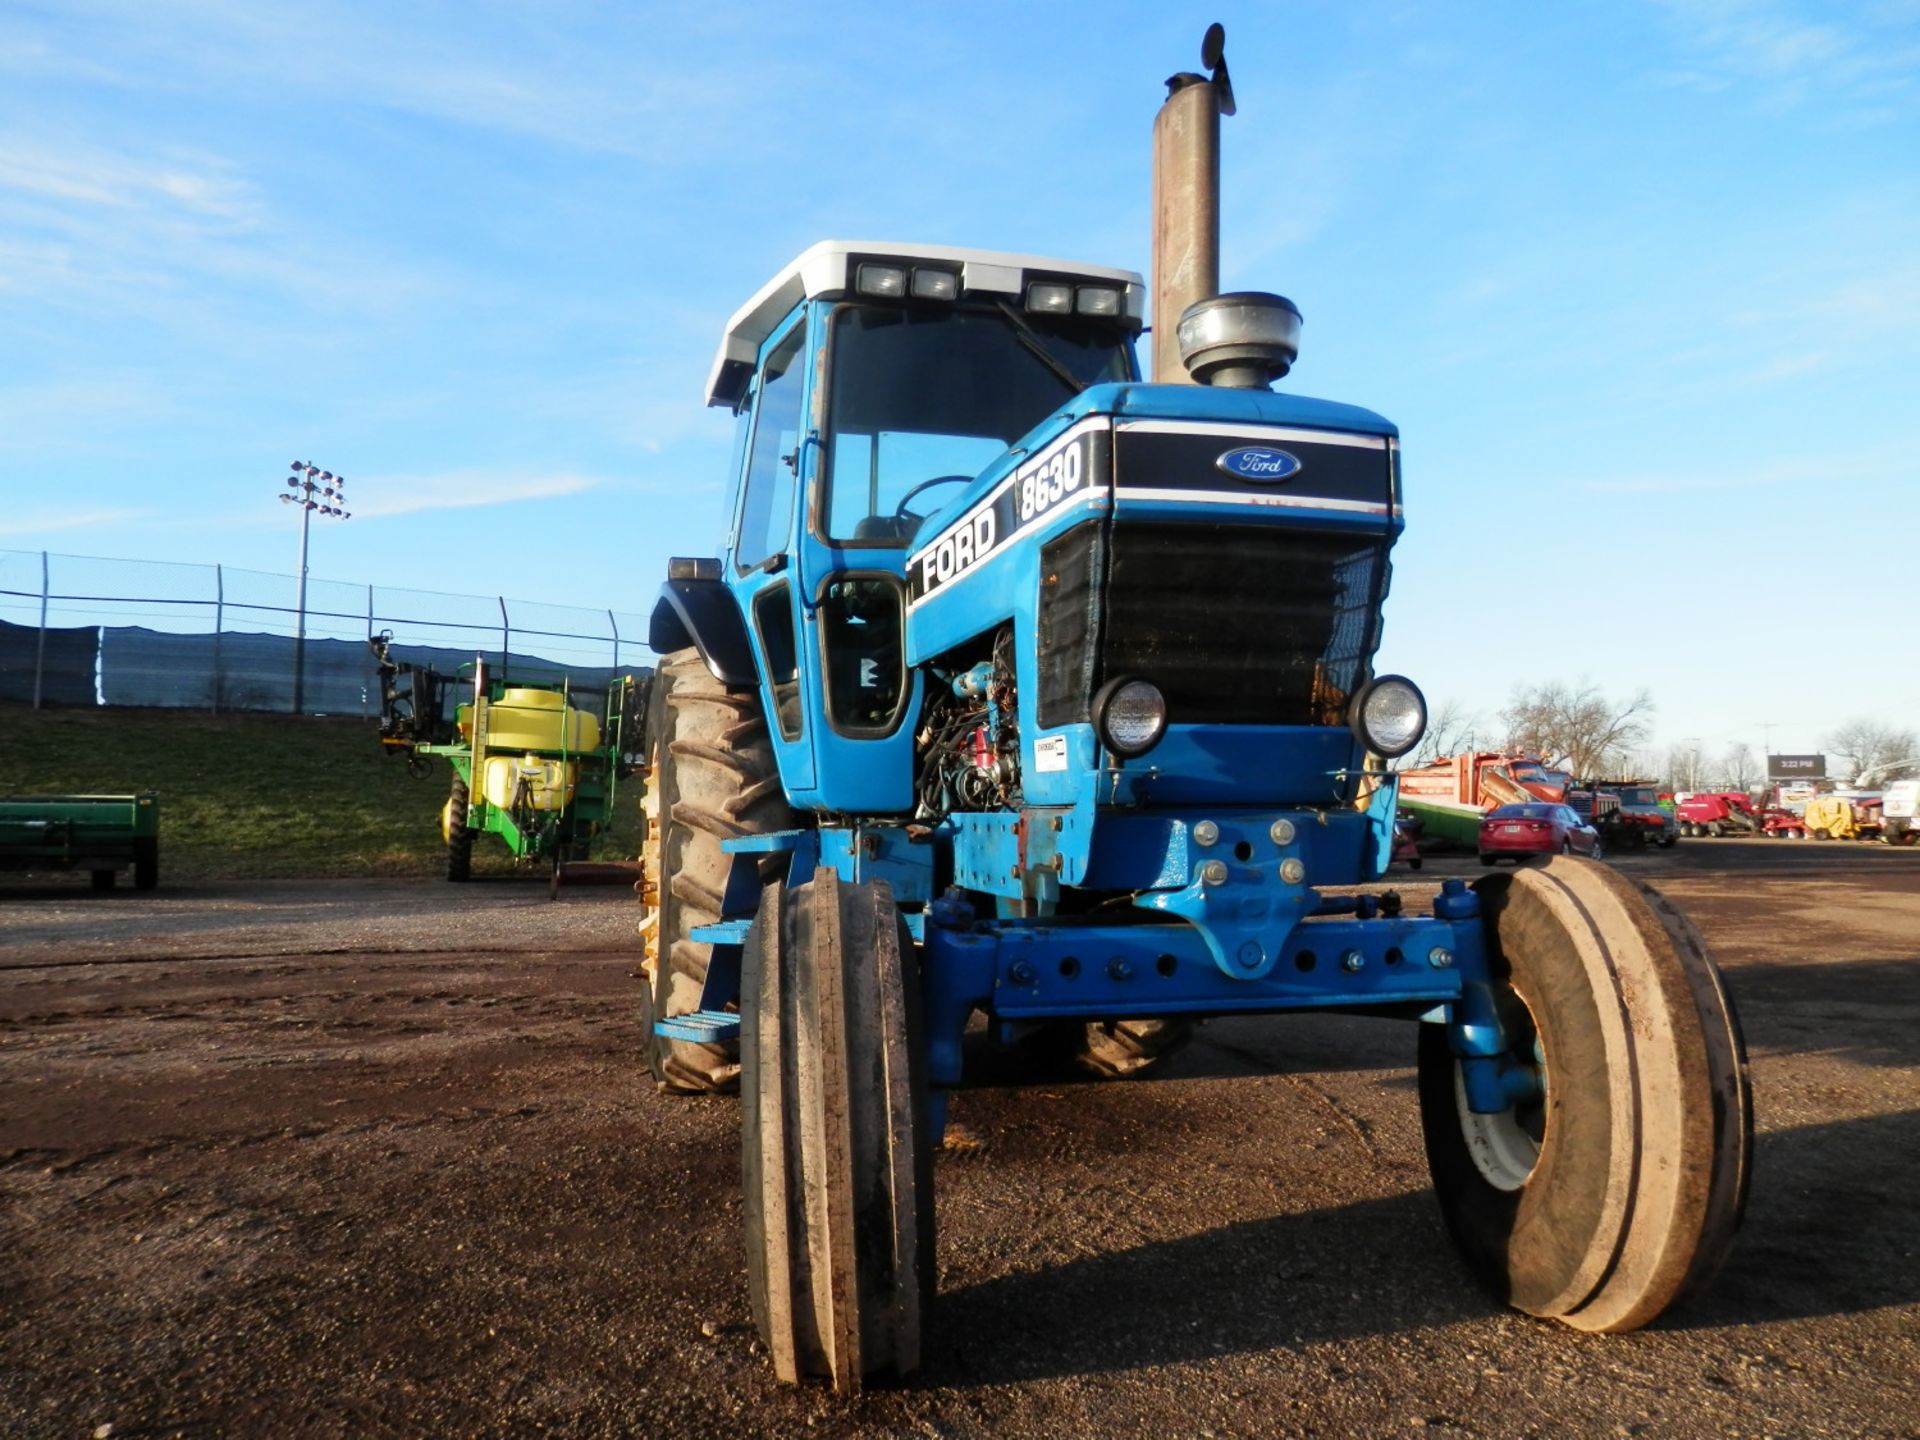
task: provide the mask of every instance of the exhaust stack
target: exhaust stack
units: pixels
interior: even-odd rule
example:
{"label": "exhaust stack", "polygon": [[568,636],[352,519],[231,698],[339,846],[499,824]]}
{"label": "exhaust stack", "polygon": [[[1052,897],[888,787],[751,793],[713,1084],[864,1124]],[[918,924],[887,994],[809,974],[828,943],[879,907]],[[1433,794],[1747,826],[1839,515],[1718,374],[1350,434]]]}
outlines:
{"label": "exhaust stack", "polygon": [[1152,381],[1169,384],[1193,383],[1262,389],[1288,372],[1297,354],[1301,314],[1289,300],[1263,292],[1219,293],[1219,121],[1237,111],[1224,56],[1224,27],[1217,22],[1206,30],[1200,58],[1212,77],[1184,71],[1167,79],[1168,95],[1154,121],[1153,220]]}
{"label": "exhaust stack", "polygon": [[1176,334],[1178,318],[1194,303],[1217,294],[1219,282],[1219,121],[1235,111],[1224,61],[1224,27],[1217,23],[1208,28],[1201,49],[1202,62],[1214,77],[1181,71],[1167,80],[1168,95],[1155,119],[1153,142],[1153,320],[1152,379],[1158,383],[1192,383],[1181,360]]}

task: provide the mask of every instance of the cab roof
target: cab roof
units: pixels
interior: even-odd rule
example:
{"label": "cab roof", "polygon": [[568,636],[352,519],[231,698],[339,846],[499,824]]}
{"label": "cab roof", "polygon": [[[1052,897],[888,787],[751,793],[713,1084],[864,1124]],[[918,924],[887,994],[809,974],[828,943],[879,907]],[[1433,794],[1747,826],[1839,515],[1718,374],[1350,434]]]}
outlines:
{"label": "cab roof", "polygon": [[1122,288],[1122,321],[1136,331],[1144,321],[1145,285],[1138,272],[1045,257],[950,246],[828,240],[811,245],[755,293],[730,319],[708,379],[706,398],[709,405],[734,405],[743,393],[760,348],[776,326],[802,300],[837,297],[850,291],[854,265],[861,259],[910,264],[918,262],[960,269],[962,294],[1021,297],[1029,279],[1061,279],[1109,284]]}

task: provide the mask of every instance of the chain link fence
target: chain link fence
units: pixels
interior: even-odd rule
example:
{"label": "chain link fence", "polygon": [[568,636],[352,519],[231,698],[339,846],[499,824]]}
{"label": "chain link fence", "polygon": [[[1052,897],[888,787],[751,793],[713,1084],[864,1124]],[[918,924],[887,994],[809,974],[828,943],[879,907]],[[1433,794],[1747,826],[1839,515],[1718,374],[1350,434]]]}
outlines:
{"label": "chain link fence", "polygon": [[120,706],[377,716],[381,693],[368,639],[391,631],[393,659],[452,673],[484,656],[495,677],[548,683],[564,678],[577,690],[604,690],[609,676],[651,667],[646,618],[636,614],[389,586],[357,585],[308,576],[305,615],[298,610],[296,577],[236,568],[0,550],[0,701],[45,706]]}

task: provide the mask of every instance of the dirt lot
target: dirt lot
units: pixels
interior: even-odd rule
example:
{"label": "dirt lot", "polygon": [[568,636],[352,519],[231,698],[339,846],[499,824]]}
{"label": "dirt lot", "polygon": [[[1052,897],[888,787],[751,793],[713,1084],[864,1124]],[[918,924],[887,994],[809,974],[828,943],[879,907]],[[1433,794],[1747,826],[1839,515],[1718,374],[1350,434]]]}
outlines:
{"label": "dirt lot", "polygon": [[10,1436],[520,1435],[1253,1436],[1292,1435],[1920,1435],[1920,851],[1728,840],[1621,863],[1678,898],[1715,944],[1747,1026],[1760,1132],[1748,1225],[1715,1289],[1650,1332],[1596,1339],[1508,1313],[1471,1288],[1449,1250],[1426,1180],[1404,1026],[1344,1017],[1218,1022],[1158,1081],[1079,1085],[983,1055],[982,1077],[955,1105],[986,1146],[939,1157],[941,1333],[922,1376],[851,1402],[775,1385],[751,1332],[740,1251],[735,1104],[657,1097],[638,1074],[629,901],[620,890],[576,891],[549,905],[542,885],[339,882],[209,885],[97,897],[74,885],[0,888],[0,1433]]}

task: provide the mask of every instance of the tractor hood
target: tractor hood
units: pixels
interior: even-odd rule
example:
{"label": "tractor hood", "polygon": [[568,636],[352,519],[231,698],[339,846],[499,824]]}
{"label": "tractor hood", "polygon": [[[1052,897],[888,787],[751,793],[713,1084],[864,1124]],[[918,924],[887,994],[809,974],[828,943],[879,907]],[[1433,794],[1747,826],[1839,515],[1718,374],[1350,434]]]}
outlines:
{"label": "tractor hood", "polygon": [[[1361,407],[1299,395],[1261,391],[1133,382],[1093,385],[1037,425],[952,500],[928,518],[919,533],[931,541],[1034,456],[1074,426],[1097,416],[1117,421],[1192,422],[1198,427],[1293,427],[1366,435],[1397,443],[1398,427],[1379,414]],[[926,546],[917,541],[912,554],[918,556]]]}
{"label": "tractor hood", "polygon": [[[1382,416],[1362,408],[1284,393],[1118,382],[1090,387],[1027,434],[922,526],[907,559],[908,604],[918,623],[909,627],[912,660],[926,659],[977,630],[978,607],[1006,603],[1005,561],[1027,540],[1040,541],[1095,515],[1140,521],[1275,524],[1397,533],[1400,523],[1396,428]],[[935,624],[935,613],[951,606],[951,616]]]}

